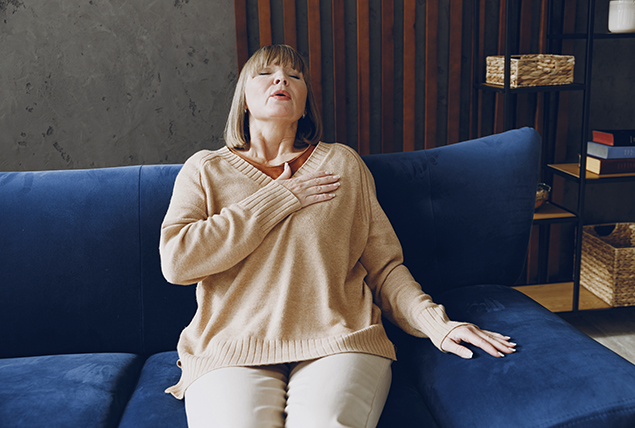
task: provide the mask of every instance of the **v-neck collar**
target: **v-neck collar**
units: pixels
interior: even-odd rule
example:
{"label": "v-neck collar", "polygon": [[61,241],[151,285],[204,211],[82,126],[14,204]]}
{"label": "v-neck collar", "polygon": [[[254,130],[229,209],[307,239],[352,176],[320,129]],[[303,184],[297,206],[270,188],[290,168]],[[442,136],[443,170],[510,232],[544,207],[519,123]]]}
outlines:
{"label": "v-neck collar", "polygon": [[[238,170],[260,184],[265,185],[274,180],[265,173],[261,171],[239,155],[232,152],[226,145],[217,151],[225,160]],[[322,142],[319,142],[311,154],[300,168],[296,172],[294,176],[302,175],[308,173],[316,171],[330,150],[330,145]]]}

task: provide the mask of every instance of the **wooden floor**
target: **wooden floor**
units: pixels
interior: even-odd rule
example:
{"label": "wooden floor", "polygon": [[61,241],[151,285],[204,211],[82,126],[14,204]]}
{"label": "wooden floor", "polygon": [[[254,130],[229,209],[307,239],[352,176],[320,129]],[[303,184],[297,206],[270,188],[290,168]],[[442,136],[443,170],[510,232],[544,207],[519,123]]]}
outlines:
{"label": "wooden floor", "polygon": [[[521,286],[515,288],[527,295],[553,312],[567,312],[572,311],[573,299],[573,282],[561,283]],[[580,294],[579,309],[583,310],[604,309],[610,308],[610,306],[583,287],[581,287]]]}
{"label": "wooden floor", "polygon": [[615,308],[604,311],[582,311],[575,313],[560,314],[560,316],[584,333],[588,335],[631,362],[635,365],[635,307],[630,307],[626,308]]}
{"label": "wooden floor", "polygon": [[540,303],[583,332],[629,361],[635,365],[635,307],[619,308],[613,308],[582,287],[580,295],[579,311],[571,312],[573,287],[572,283],[514,287]]}

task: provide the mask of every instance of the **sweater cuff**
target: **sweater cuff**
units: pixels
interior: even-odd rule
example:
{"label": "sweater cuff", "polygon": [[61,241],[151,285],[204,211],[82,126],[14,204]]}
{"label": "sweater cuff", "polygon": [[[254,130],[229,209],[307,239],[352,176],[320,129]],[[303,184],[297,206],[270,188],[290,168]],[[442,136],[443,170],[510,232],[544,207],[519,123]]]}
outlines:
{"label": "sweater cuff", "polygon": [[451,331],[460,326],[465,325],[469,325],[469,323],[452,321],[448,318],[442,305],[435,305],[437,306],[427,308],[422,311],[417,318],[421,331],[431,340],[435,347],[444,352],[441,348],[441,344]]}
{"label": "sweater cuff", "polygon": [[252,212],[265,235],[287,216],[301,208],[301,203],[294,194],[283,186],[273,180],[267,185],[245,199],[240,203],[243,207]]}

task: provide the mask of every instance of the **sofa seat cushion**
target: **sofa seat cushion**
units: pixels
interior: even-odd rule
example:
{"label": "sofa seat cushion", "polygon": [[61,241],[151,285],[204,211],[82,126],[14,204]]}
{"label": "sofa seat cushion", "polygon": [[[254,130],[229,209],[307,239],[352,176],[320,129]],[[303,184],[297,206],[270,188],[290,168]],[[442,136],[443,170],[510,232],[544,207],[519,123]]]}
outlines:
{"label": "sofa seat cushion", "polygon": [[139,355],[116,353],[101,353],[99,354],[76,354],[0,359],[0,426],[20,428],[61,427],[67,428],[82,427],[116,427],[137,381],[143,360]]}
{"label": "sofa seat cushion", "polygon": [[[121,428],[187,428],[184,402],[163,392],[166,388],[176,383],[180,376],[180,369],[175,365],[178,358],[177,351],[160,353],[150,357],[143,368],[137,387],[126,409],[120,425]],[[408,428],[422,427],[435,428],[437,425],[412,381],[412,377],[399,362],[395,362],[393,366],[393,381],[388,399],[379,423],[379,428]]]}
{"label": "sofa seat cushion", "polygon": [[120,427],[133,428],[187,428],[184,401],[177,399],[163,391],[169,387],[177,383],[181,374],[181,370],[176,364],[178,355],[176,351],[157,353],[148,358],[142,370],[138,384],[125,410]]}
{"label": "sofa seat cushion", "polygon": [[484,329],[509,335],[518,344],[517,352],[504,358],[494,358],[479,349],[473,348],[474,356],[472,360],[465,360],[450,354],[444,354],[434,349],[428,340],[412,340],[398,347],[398,358],[405,359],[419,391],[441,427],[565,427],[572,428],[590,427],[635,428],[635,366],[574,328],[557,316],[516,290],[504,286],[485,285],[460,288],[435,296],[435,301],[444,304],[450,319],[475,323]]}

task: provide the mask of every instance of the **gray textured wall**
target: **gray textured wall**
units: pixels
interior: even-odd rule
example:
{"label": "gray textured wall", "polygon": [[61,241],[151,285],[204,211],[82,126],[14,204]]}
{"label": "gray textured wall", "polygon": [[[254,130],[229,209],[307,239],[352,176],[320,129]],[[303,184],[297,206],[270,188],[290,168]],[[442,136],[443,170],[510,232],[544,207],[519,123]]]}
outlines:
{"label": "gray textured wall", "polygon": [[[159,163],[180,163],[200,148],[219,148],[236,74],[236,57],[233,0],[0,0],[0,170],[27,170],[80,168]],[[634,63],[635,39],[596,42],[596,64],[594,68],[591,113],[591,127],[635,127],[635,110],[629,107],[635,94]],[[571,159],[577,159],[581,110],[573,92],[570,122]],[[355,84],[350,84],[346,94],[351,105],[347,141],[356,146]],[[271,0],[274,13],[274,42],[281,42],[280,28],[281,0]],[[333,65],[330,59],[329,19],[324,19],[324,71]],[[599,1],[596,13],[598,31],[606,30],[607,5]],[[355,2],[346,0],[347,34],[354,32]],[[379,0],[373,0],[371,17],[374,38],[379,32]],[[449,28],[440,21],[439,52],[445,53]],[[252,27],[257,28],[256,0],[249,0],[248,17]],[[487,15],[497,22],[498,1],[487,2]],[[325,116],[325,140],[333,140],[333,119]],[[379,54],[373,50],[371,77],[378,79]],[[298,29],[298,45],[306,47],[307,29],[301,24]],[[446,58],[440,53],[440,86],[444,81]],[[304,21],[306,13],[305,2],[298,1],[297,15]],[[578,25],[582,32],[586,18],[580,7]],[[322,2],[322,16],[330,16],[329,2]],[[355,55],[348,51],[349,70],[354,70]],[[416,90],[420,107],[423,86],[419,80]],[[439,120],[443,121],[444,100],[440,97]],[[486,36],[496,33],[495,25],[485,34],[489,45],[496,45]],[[373,123],[378,124],[379,108],[373,107]],[[332,97],[325,91],[324,106],[332,105]],[[255,29],[250,38],[250,47],[256,49]],[[374,85],[372,99],[377,102],[379,85]],[[394,137],[401,139],[398,117]],[[375,129],[372,147],[378,146],[378,133]],[[445,2],[439,13],[444,18],[448,12]],[[423,13],[425,2],[420,1],[418,10]],[[424,25],[416,27],[421,39]],[[396,86],[396,93],[400,95],[402,87]],[[440,140],[445,136],[440,125]],[[466,102],[462,115],[468,114]],[[469,93],[469,80],[464,86]],[[417,135],[424,131],[419,125]],[[329,75],[325,73],[327,87]]]}
{"label": "gray textured wall", "polygon": [[233,0],[0,0],[0,170],[32,170],[101,167],[122,165],[182,162],[197,149],[219,147],[236,76],[236,55]]}

